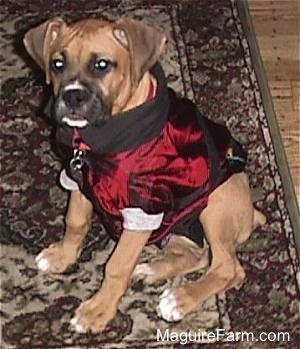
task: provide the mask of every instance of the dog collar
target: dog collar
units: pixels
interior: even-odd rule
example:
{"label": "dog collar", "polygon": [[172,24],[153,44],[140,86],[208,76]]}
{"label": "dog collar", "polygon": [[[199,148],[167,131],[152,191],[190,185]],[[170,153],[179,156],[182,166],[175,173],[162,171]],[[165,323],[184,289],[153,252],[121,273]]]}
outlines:
{"label": "dog collar", "polygon": [[[113,154],[133,149],[145,143],[158,136],[167,122],[167,117],[169,109],[169,94],[165,75],[161,66],[158,62],[152,69],[151,72],[157,81],[157,87],[155,96],[141,105],[125,112],[116,115],[112,118],[108,120],[101,126],[87,126],[86,128],[78,130],[83,142],[88,145],[91,152],[106,154]],[[58,143],[71,147],[74,133],[74,129],[64,125],[57,127],[56,135]],[[46,107],[44,112],[48,118],[52,116],[54,98],[52,97]]]}

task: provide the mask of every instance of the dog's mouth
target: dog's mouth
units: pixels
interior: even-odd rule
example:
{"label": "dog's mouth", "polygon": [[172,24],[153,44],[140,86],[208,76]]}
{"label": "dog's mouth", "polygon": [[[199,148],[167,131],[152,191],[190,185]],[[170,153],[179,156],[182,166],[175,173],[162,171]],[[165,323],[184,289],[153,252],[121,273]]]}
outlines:
{"label": "dog's mouth", "polygon": [[76,118],[76,119],[72,117],[65,116],[62,118],[62,122],[66,124],[71,127],[79,128],[83,128],[87,126],[88,125],[88,121],[85,119]]}

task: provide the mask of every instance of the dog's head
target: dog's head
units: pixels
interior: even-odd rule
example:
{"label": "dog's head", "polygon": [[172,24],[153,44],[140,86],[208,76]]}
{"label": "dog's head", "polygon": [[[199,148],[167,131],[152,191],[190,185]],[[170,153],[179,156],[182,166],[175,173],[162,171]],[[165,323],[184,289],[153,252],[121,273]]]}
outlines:
{"label": "dog's head", "polygon": [[46,83],[52,83],[55,97],[55,115],[57,122],[67,124],[72,127],[84,127],[88,125],[97,125],[123,110],[134,91],[138,88],[140,81],[144,75],[155,63],[163,51],[166,41],[166,36],[160,31],[133,19],[125,18],[115,22],[109,22],[92,19],[84,20],[67,25],[62,18],[56,17],[28,31],[25,36],[24,43],[27,50],[32,57],[46,73]]}

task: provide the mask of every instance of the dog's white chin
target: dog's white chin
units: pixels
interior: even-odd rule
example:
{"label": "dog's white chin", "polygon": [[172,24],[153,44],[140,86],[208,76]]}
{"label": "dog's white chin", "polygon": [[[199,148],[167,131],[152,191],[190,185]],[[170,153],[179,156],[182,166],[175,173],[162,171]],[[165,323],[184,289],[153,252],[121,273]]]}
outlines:
{"label": "dog's white chin", "polygon": [[62,120],[62,122],[66,123],[68,126],[72,127],[76,127],[81,128],[86,127],[88,123],[87,120],[77,120],[71,119],[67,117],[64,117]]}

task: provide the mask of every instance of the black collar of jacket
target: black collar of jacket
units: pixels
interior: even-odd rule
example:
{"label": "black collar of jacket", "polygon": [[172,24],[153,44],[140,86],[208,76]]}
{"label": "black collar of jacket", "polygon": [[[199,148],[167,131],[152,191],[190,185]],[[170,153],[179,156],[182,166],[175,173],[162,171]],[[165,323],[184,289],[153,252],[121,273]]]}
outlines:
{"label": "black collar of jacket", "polygon": [[[92,152],[103,154],[112,154],[125,151],[136,148],[140,145],[145,143],[158,136],[166,123],[169,109],[169,94],[164,71],[158,62],[151,70],[151,72],[157,80],[157,90],[155,98],[135,108],[115,116],[107,121],[101,126],[89,126],[83,129],[78,130],[83,142],[89,145]],[[74,129],[67,126],[57,126],[56,138],[58,143],[70,147],[72,144]],[[46,116],[51,117],[53,108],[53,96],[44,110]]]}

